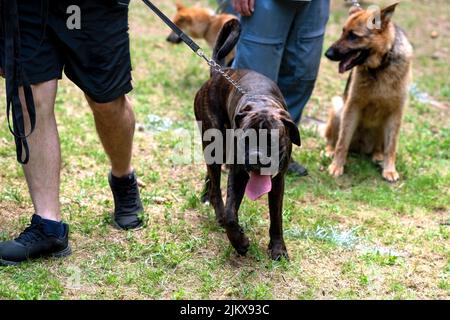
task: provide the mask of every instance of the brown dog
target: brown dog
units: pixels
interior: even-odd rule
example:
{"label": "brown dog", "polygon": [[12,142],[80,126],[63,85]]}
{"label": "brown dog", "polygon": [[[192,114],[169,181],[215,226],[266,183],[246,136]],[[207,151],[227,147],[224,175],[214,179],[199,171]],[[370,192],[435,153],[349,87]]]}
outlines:
{"label": "brown dog", "polygon": [[[226,72],[248,93],[243,94],[218,73],[213,71],[210,80],[205,83],[196,95],[195,102],[195,117],[201,125],[201,129],[204,153],[207,164],[207,176],[203,201],[210,201],[214,208],[218,222],[225,227],[229,240],[238,253],[244,255],[249,248],[249,241],[239,224],[238,211],[245,193],[253,200],[268,192],[270,216],[270,239],[269,250],[272,260],[288,256],[283,237],[282,222],[282,211],[284,192],[284,180],[292,149],[292,143],[300,146],[300,137],[298,129],[288,113],[283,96],[275,83],[264,76],[250,70],[234,70],[227,68]],[[238,20],[232,20],[226,23],[219,36],[214,52],[214,59],[222,64],[225,58],[235,45],[240,35],[240,26]],[[245,134],[253,131],[257,134],[271,130],[271,151],[268,161],[262,162],[263,148],[263,141],[259,138],[256,146],[247,144],[245,138]],[[221,178],[221,167],[225,162],[229,167],[226,207],[223,202],[220,184]],[[234,133],[240,131],[244,133],[244,138],[237,137],[238,143],[244,142],[242,162],[238,161],[239,151],[234,148],[235,137],[227,135],[230,130]],[[219,158],[212,162],[208,160],[207,154],[213,145],[219,141],[224,137],[219,149],[215,150],[214,156]],[[221,137],[216,137],[213,141],[206,136],[213,130],[220,133]],[[263,170],[277,162],[276,169],[264,174]],[[272,132],[276,132],[275,137]]]}
{"label": "brown dog", "polygon": [[333,161],[329,168],[329,173],[336,177],[342,175],[348,151],[370,154],[375,162],[382,162],[382,177],[388,181],[393,182],[399,179],[395,164],[396,158],[396,152],[402,118],[408,95],[408,86],[410,81],[412,54],[412,48],[403,31],[391,22],[391,18],[395,10],[397,3],[385,8],[377,13],[355,7],[350,8],[350,16],[345,24],[341,38],[328,49],[325,56],[334,61],[340,61],[339,68],[340,73],[353,69],[349,77],[343,99],[334,99],[334,105],[330,112],[326,133],[327,143],[327,154],[334,157]]}
{"label": "brown dog", "polygon": [[[184,32],[188,35],[193,38],[206,40],[210,48],[213,49],[220,31],[226,22],[233,19],[237,19],[236,16],[228,14],[216,14],[211,10],[199,7],[186,7],[180,3],[177,3],[177,12],[172,21]],[[168,36],[167,41],[173,43],[180,43],[181,39],[173,32]],[[234,59],[234,49],[225,60],[227,66]]]}

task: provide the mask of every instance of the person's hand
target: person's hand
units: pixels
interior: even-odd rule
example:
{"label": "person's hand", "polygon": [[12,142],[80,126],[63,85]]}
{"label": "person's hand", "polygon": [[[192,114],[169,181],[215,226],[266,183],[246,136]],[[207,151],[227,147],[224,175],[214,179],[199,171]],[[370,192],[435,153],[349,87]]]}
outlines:
{"label": "person's hand", "polygon": [[233,6],[235,10],[243,16],[250,16],[253,14],[254,10],[255,2],[257,0],[233,0],[232,3]]}

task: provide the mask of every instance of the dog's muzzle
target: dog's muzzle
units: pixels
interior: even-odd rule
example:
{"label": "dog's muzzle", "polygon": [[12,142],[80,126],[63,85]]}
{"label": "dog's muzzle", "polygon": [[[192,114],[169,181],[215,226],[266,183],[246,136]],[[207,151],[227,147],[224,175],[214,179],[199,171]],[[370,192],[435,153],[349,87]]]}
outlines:
{"label": "dog's muzzle", "polygon": [[341,54],[336,48],[332,46],[326,51],[325,56],[332,61],[338,61],[342,60],[344,55]]}
{"label": "dog's muzzle", "polygon": [[326,51],[325,56],[329,59],[333,61],[339,61],[339,73],[343,73],[349,70],[358,65],[362,64],[366,61],[370,54],[370,49],[362,49],[340,50],[337,47],[333,45]]}
{"label": "dog's muzzle", "polygon": [[182,42],[182,40],[176,33],[172,32],[167,38],[166,41],[167,41],[174,44],[178,44]]}

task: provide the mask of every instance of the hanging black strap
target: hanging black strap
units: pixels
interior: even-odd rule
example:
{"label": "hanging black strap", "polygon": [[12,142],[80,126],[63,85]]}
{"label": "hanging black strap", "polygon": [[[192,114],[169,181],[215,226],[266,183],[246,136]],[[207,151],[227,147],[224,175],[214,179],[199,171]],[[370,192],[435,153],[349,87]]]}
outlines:
{"label": "hanging black strap", "polygon": [[177,26],[162,12],[151,2],[147,0],[143,0],[143,1],[162,21],[176,33],[179,38],[185,43],[196,53],[200,50],[200,46],[197,44],[187,35]]}
{"label": "hanging black strap", "polygon": [[[2,19],[4,25],[5,47],[5,57],[4,70],[6,81],[7,120],[10,132],[14,135],[17,155],[17,161],[22,164],[27,164],[30,157],[29,148],[27,138],[31,135],[35,128],[36,122],[36,114],[32,90],[30,84],[23,71],[23,67],[21,61],[20,47],[21,49],[17,0],[0,0]],[[27,135],[25,129],[25,120],[19,93],[19,87],[23,87],[27,111],[29,117],[30,131]],[[11,117],[12,119],[12,127],[11,124]]]}

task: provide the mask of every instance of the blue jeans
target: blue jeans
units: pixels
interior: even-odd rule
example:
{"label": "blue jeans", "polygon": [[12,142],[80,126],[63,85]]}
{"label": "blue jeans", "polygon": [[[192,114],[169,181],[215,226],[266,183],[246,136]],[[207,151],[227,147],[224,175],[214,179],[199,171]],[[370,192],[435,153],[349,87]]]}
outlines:
{"label": "blue jeans", "polygon": [[329,16],[330,0],[299,1],[283,0],[256,0],[255,5],[255,13],[250,17],[241,17],[242,31],[241,38],[237,46],[237,52],[233,67],[241,69],[251,69],[267,76],[278,84],[286,100],[289,111],[296,124],[300,121],[303,110],[313,91],[319,68],[322,52],[325,29]]}
{"label": "blue jeans", "polygon": [[234,10],[234,8],[232,7],[231,0],[217,0],[217,3],[219,7],[221,13],[225,13],[237,15],[239,14]]}

